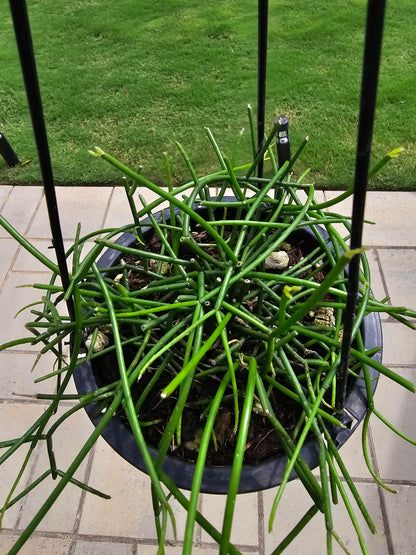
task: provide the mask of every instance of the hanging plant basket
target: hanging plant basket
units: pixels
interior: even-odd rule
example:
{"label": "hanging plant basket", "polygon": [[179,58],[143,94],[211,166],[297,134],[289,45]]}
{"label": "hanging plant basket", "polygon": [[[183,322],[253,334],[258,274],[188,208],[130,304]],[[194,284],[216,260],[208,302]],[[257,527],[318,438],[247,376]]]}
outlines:
{"label": "hanging plant basket", "polygon": [[[349,439],[367,412],[367,396],[364,378],[349,378],[346,402],[343,413],[334,415],[341,420],[343,427],[328,425],[334,444],[339,448]],[[280,483],[284,474],[288,459],[286,453],[282,452],[255,463],[243,464],[238,491],[242,493],[257,491],[273,487]],[[116,414],[104,430],[102,436],[117,453],[130,463],[146,473],[146,466],[133,434],[123,414]],[[75,370],[74,377],[77,390],[82,395],[92,393],[105,384],[101,379],[105,367],[111,363],[116,380],[118,371],[115,357],[102,356],[96,359],[93,364],[89,362],[78,365]],[[212,465],[207,463],[204,470],[201,486],[201,492],[223,494],[228,491],[232,470],[231,464]],[[163,461],[162,469],[177,486],[183,489],[191,489],[196,464],[168,454]],[[361,331],[366,351],[381,349],[373,356],[374,360],[381,362],[382,333],[379,314],[372,312],[363,319]],[[312,228],[301,226],[290,235],[290,242],[306,245],[309,251],[319,245]],[[300,454],[311,469],[319,465],[319,445],[312,435],[305,441]],[[98,267],[106,269],[107,275],[109,268],[119,265],[122,254],[117,249],[108,249],[99,260]],[[97,425],[103,416],[97,403],[86,406],[86,410],[93,424]],[[137,236],[126,232],[116,241],[120,245],[131,247],[137,246]],[[154,229],[151,225],[141,230],[146,243],[151,242]],[[372,391],[376,388],[379,373],[369,367]],[[148,445],[148,449],[153,459],[157,457],[158,451],[156,446]],[[324,228],[320,227],[319,232],[324,240],[328,242],[328,234]],[[167,209],[164,213],[163,220],[169,224],[170,213]],[[206,215],[206,210],[198,209],[201,214]],[[292,471],[291,479],[296,478],[296,473]],[[156,220],[162,221],[161,213]],[[178,353],[179,358],[184,353]]]}

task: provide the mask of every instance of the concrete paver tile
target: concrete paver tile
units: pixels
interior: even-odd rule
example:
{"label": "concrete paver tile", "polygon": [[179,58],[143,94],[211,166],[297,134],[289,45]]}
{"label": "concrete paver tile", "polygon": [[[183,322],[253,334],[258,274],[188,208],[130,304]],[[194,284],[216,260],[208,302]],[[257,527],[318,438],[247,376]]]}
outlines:
{"label": "concrete paver tile", "polygon": [[[109,542],[102,542],[86,541],[80,540],[76,542],[75,549],[73,555],[132,555],[133,551],[133,546],[132,544]],[[152,549],[155,549],[154,545]]]}
{"label": "concrete paver tile", "polygon": [[[59,427],[53,436],[53,445],[58,469],[64,471],[68,468],[86,440],[90,432],[87,422],[89,418],[80,411],[74,414]],[[69,533],[73,531],[76,516],[82,491],[79,487],[69,484],[64,490],[52,507],[38,526],[37,530],[50,532]],[[29,495],[23,506],[19,523],[19,528],[25,528],[59,482],[47,477],[36,489],[36,495]],[[45,443],[39,445],[39,456],[34,469],[33,480],[42,475],[50,467]],[[81,482],[85,481],[86,460],[84,460],[73,476]],[[64,414],[64,409],[61,407],[53,421]],[[71,405],[64,408],[69,411]]]}
{"label": "concrete paver tile", "polygon": [[[312,502],[301,484],[297,480],[288,484],[287,490],[277,511],[273,530],[270,534],[267,529],[269,516],[276,490],[269,490],[263,493],[264,499],[265,531],[265,553],[271,553],[312,506]],[[357,488],[375,523],[378,533],[373,535],[359,514],[358,518],[359,522],[370,553],[388,553],[379,503],[378,489],[376,485],[358,484]],[[315,555],[319,553],[326,553],[326,534],[323,514],[317,513],[302,532],[288,547],[284,553],[288,555]],[[342,499],[339,504],[333,510],[333,516],[334,528],[345,544],[350,553],[359,553],[360,549],[357,537],[346,510],[342,505]],[[333,552],[338,555],[344,552],[334,539],[333,544]],[[352,506],[356,507],[354,501]]]}
{"label": "concrete paver tile", "polygon": [[[19,438],[40,415],[45,407],[32,404],[10,403],[0,403],[0,435],[1,441],[3,441]],[[22,447],[6,460],[0,467],[0,507],[4,503],[22,465],[28,449],[24,447]],[[4,528],[13,528],[19,515],[21,502],[18,502],[5,512],[3,523]],[[15,492],[15,496],[22,491],[27,480],[34,463],[30,462],[27,467]],[[0,450],[2,456],[6,451],[6,447]]]}
{"label": "concrete paver tile", "polygon": [[416,364],[416,350],[415,331],[399,323],[384,322],[382,327],[383,337],[383,362],[386,366],[397,365],[403,365],[407,366]]}
{"label": "concrete paver tile", "polygon": [[416,486],[404,486],[397,486],[398,494],[394,495],[384,492],[387,515],[389,520],[391,536],[393,545],[394,553],[398,555],[410,555],[416,553],[416,529],[415,525],[416,519]]}
{"label": "concrete paver tile", "polygon": [[[218,547],[214,547],[212,548],[205,545],[194,545],[192,549],[192,554],[201,555],[218,555],[219,551]],[[155,555],[156,551],[156,545],[145,545],[140,543],[137,550],[138,554],[143,555]],[[165,547],[165,555],[182,555],[182,547],[178,545],[176,546],[169,546],[171,545]],[[243,555],[259,555],[258,551],[246,551],[242,550],[241,553]]]}
{"label": "concrete paver tile", "polygon": [[[377,461],[380,475],[383,479],[398,480],[416,480],[415,447],[399,437],[377,418],[373,416],[371,420],[372,433],[375,445]],[[375,405],[384,417],[405,434],[416,440],[416,411],[415,394],[406,390],[397,384],[381,376],[375,398]],[[396,370],[399,374],[416,384],[416,369],[401,368]]]}
{"label": "concrete paver tile", "polygon": [[[113,190],[109,206],[108,212],[105,219],[104,226],[107,227],[120,227],[132,222],[132,216],[124,189],[121,187],[115,187]],[[149,204],[159,197],[152,191],[143,187],[138,187],[134,195],[135,206],[138,213],[143,207],[139,195],[143,197],[146,203]],[[159,207],[154,209],[155,213],[167,207],[169,202],[165,201]]]}
{"label": "concrete paver tile", "polygon": [[[7,199],[2,211],[2,216],[16,229],[21,233],[24,234],[38,205],[43,193],[43,187],[34,186],[15,186]],[[9,234],[0,225],[0,237],[9,237]]]}
{"label": "concrete paver tile", "polygon": [[[378,300],[382,300],[387,296],[387,292],[385,287],[381,276],[379,263],[378,252],[376,249],[372,249],[366,252],[368,263],[370,268],[371,284],[371,289],[374,297]],[[389,318],[383,313],[379,313],[382,320]]]}
{"label": "concrete paver tile", "polygon": [[0,238],[0,285],[1,285],[6,276],[10,266],[18,250],[18,246],[13,239],[6,239]]}
{"label": "concrete paver tile", "polygon": [[[259,542],[258,527],[258,497],[257,493],[237,495],[235,506],[231,542],[235,544],[257,546]],[[205,518],[219,530],[221,530],[222,526],[226,499],[226,495],[220,495],[202,494],[202,513]],[[201,536],[201,541],[208,542],[212,541],[211,537],[202,529]]]}
{"label": "concrete paver tile", "polygon": [[416,274],[415,270],[416,262],[416,249],[404,249],[396,248],[394,249],[378,249],[378,253],[382,269],[386,282],[388,293],[390,297],[392,305],[399,306],[405,306],[408,308],[416,309]]}
{"label": "concrete paver tile", "polygon": [[[80,529],[81,533],[96,533],[108,535],[145,538],[153,540],[157,538],[152,507],[150,484],[148,476],[126,462],[110,447],[101,439],[98,443],[91,474],[90,485],[99,489],[110,495],[112,499],[104,500],[94,496],[87,496],[81,520]],[[175,519],[178,540],[183,539],[186,520],[186,513],[180,505],[172,499],[170,503]],[[173,529],[169,518],[166,536],[168,541],[174,540]],[[198,533],[199,528],[196,524],[194,534]],[[188,492],[182,492],[188,497]]]}
{"label": "concrete paver tile", "polygon": [[23,356],[20,352],[12,351],[4,351],[0,353],[0,399],[18,400],[20,396],[35,395],[38,393],[52,393],[55,388],[55,384],[54,380],[45,380],[38,384],[34,383],[35,379],[53,371],[53,357],[48,354],[43,355],[33,371],[30,371],[35,363],[37,354],[35,351],[27,353]]}
{"label": "concrete paver tile", "polygon": [[[44,555],[68,555],[71,543],[71,538],[53,537],[48,537],[37,535],[30,538],[24,545],[19,552],[19,555],[31,555],[35,554]],[[0,552],[4,554],[8,552],[17,540],[19,536],[0,533]]]}
{"label": "concrete paver tile", "polygon": [[[50,274],[48,273],[10,273],[0,293],[0,303],[3,322],[7,322],[7,326],[2,326],[0,330],[0,344],[23,337],[30,337],[30,333],[25,328],[25,324],[34,318],[29,309],[21,312],[16,316],[18,311],[31,303],[41,300],[42,292],[31,287],[21,287],[19,286],[37,283],[48,283]],[[39,351],[39,346],[32,346],[25,344],[18,349],[31,350]]]}
{"label": "concrete paver tile", "polygon": [[416,212],[416,192],[403,192],[369,191],[366,209],[366,217],[367,219],[376,221],[377,226],[367,226],[366,241],[370,244],[399,246],[415,246],[416,240],[413,232],[414,228],[414,216]]}
{"label": "concrete paver tile", "polygon": [[[136,205],[139,213],[143,206],[139,198],[139,195],[143,196],[144,200],[148,205],[155,201],[158,197],[158,195],[152,191],[148,189],[143,187],[139,187],[136,191],[135,195]],[[169,206],[168,201],[163,201],[158,207],[153,210],[157,212],[164,209]],[[178,198],[182,200],[181,194]]]}
{"label": "concrete paver tile", "polygon": [[93,534],[111,536],[138,537],[143,538],[156,539],[156,535],[150,489],[150,479],[143,473],[133,467],[112,450],[101,438],[97,443],[89,485],[111,495],[111,499],[104,499],[91,495],[86,496],[81,518],[79,531],[83,534]]}
{"label": "concrete paver tile", "polygon": [[[39,261],[30,253],[23,248],[21,248],[14,264],[13,265],[13,271],[26,272],[45,272],[49,271],[47,267]],[[55,264],[57,263],[55,251],[52,247],[52,242],[50,239],[36,240],[38,239],[31,240],[32,245],[51,261]]]}
{"label": "concrete paver tile", "polygon": [[3,203],[4,204],[8,196],[11,192],[13,190],[13,186],[0,185],[0,211],[3,207]]}
{"label": "concrete paver tile", "polygon": [[[317,190],[315,190],[315,197],[318,202],[321,203],[325,202],[326,198],[325,197],[325,191]],[[297,192],[299,199],[304,203],[307,199],[307,194],[305,191],[301,190]]]}
{"label": "concrete paver tile", "polygon": [[[44,265],[25,249],[21,248],[12,268],[13,272],[38,272],[47,271],[47,267]],[[52,262],[56,264],[56,257],[55,250],[51,246],[51,241],[48,239],[32,239],[31,242],[36,249],[49,258]],[[81,256],[81,261],[94,245],[95,243],[91,241],[86,241],[83,246]],[[68,271],[72,273],[72,254],[70,254],[67,259]],[[64,247],[66,252],[74,244],[70,241],[64,241]]]}
{"label": "concrete paver tile", "polygon": [[[140,555],[154,555],[157,551],[157,544],[150,544],[152,545],[140,543],[137,546],[137,553],[140,553]],[[177,555],[175,554],[182,555],[182,547],[173,546],[166,546],[165,549],[165,555]]]}
{"label": "concrete paver tile", "polygon": [[[339,450],[340,454],[351,477],[372,480],[371,475],[367,467],[362,451],[361,443],[362,427],[362,422],[348,440]],[[319,468],[313,473],[317,476],[319,476]]]}
{"label": "concrete paver tile", "polygon": [[[81,223],[81,234],[83,235],[101,228],[111,192],[111,187],[81,187],[62,187],[56,189],[57,202],[59,210],[63,239],[72,239],[75,235],[76,229],[79,222]],[[43,200],[28,231],[28,236],[32,238],[50,238],[51,235],[45,199]]]}
{"label": "concrete paver tile", "polygon": [[0,405],[1,416],[0,421],[0,437],[9,439],[21,436],[26,430],[42,413],[45,407],[42,403],[23,403],[18,401],[14,403],[8,402],[1,402]]}
{"label": "concrete paver tile", "polygon": [[[373,221],[376,225],[365,224],[364,228],[363,241],[363,245],[394,246],[415,246],[415,237],[413,232],[414,224],[414,215],[416,212],[416,192],[389,192],[369,191],[367,197],[365,215],[366,220]],[[329,209],[345,215],[351,215],[352,201],[351,197],[334,207]],[[341,192],[331,191],[326,191],[326,198],[332,199],[339,195]]]}
{"label": "concrete paver tile", "polygon": [[[123,187],[114,187],[112,192],[108,209],[104,222],[104,227],[120,227],[132,222],[132,216],[125,191]],[[139,200],[138,202],[137,192],[134,198],[137,207],[139,207]]]}
{"label": "concrete paver tile", "polygon": [[[347,217],[351,217],[352,209],[352,198],[350,197],[337,204],[324,209],[324,213],[334,213],[343,216]],[[341,234],[341,237],[345,238],[348,234],[346,227],[341,223],[334,223],[333,226],[336,231]],[[332,200],[340,195],[344,191],[324,191],[325,201]]]}

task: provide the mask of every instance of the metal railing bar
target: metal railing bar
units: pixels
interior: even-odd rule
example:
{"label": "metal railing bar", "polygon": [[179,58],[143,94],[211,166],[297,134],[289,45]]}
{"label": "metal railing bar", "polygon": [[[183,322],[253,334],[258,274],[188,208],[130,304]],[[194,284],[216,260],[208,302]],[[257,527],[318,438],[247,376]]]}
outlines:
{"label": "metal railing bar", "polygon": [[[383,32],[386,0],[369,0],[367,7],[367,17],[362,75],[359,120],[357,139],[352,218],[352,227],[350,243],[350,249],[361,248],[365,205],[368,182],[368,175],[374,123]],[[348,362],[351,345],[353,339],[352,335],[354,319],[358,295],[359,281],[360,255],[356,255],[351,260],[349,267],[348,292],[345,315],[340,367],[338,376],[337,393],[337,408],[342,408],[345,403],[348,373]]]}
{"label": "metal railing bar", "polygon": [[[257,148],[259,153],[264,144],[265,122],[266,81],[267,67],[267,51],[268,29],[268,0],[258,0],[258,79],[257,102]],[[263,174],[264,163],[263,158],[258,162],[257,176],[261,178]]]}
{"label": "metal railing bar", "polygon": [[[69,278],[56,195],[48,141],[38,78],[27,7],[25,0],[9,0],[21,65],[32,123],[44,189],[53,243],[61,276],[62,284],[65,290],[69,285]],[[73,320],[74,314],[72,298],[67,301],[68,312]]]}

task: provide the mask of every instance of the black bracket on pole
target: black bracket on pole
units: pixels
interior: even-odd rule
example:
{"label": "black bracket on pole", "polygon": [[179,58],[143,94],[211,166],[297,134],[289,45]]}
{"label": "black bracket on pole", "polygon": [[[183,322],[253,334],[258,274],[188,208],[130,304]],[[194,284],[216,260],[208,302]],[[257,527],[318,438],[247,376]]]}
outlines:
{"label": "black bracket on pole", "polygon": [[13,167],[20,164],[19,158],[7,140],[4,134],[0,132],[0,154],[4,159],[9,167]]}
{"label": "black bracket on pole", "polygon": [[290,145],[289,128],[289,119],[285,116],[281,116],[275,119],[275,123],[280,125],[276,133],[276,143],[278,158],[278,163],[280,169],[286,161],[290,161],[291,157]]}

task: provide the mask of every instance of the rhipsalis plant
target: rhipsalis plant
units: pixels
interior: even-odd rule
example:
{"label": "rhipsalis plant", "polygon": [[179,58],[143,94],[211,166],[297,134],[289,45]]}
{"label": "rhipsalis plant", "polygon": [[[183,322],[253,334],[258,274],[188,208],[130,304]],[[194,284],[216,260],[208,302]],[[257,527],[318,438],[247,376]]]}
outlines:
{"label": "rhipsalis plant", "polygon": [[[44,481],[53,479],[56,486],[10,552],[17,553],[69,482],[95,495],[105,495],[76,480],[73,476],[110,420],[118,415],[132,432],[151,480],[159,553],[163,553],[168,520],[173,520],[171,496],[188,511],[182,551],[190,555],[196,522],[220,545],[220,553],[239,553],[230,540],[242,468],[285,453],[287,464],[273,504],[269,524],[272,529],[278,505],[294,470],[310,496],[310,508],[274,553],[280,553],[316,514],[323,513],[329,553],[334,540],[349,552],[332,523],[332,510],[339,497],[345,504],[364,554],[368,548],[348,496],[352,496],[370,529],[376,530],[334,442],[335,432],[349,424],[345,414],[335,408],[335,403],[346,298],[346,268],[352,256],[361,256],[362,265],[349,370],[349,388],[358,382],[364,383],[368,401],[363,436],[371,416],[381,419],[389,428],[414,444],[383,417],[373,398],[373,373],[380,373],[414,393],[414,385],[381,363],[377,346],[368,351],[362,331],[365,317],[382,311],[411,328],[415,312],[372,297],[369,267],[364,250],[350,251],[347,244],[351,220],[335,212],[337,203],[352,194],[352,188],[327,203],[316,200],[313,185],[294,178],[293,161],[278,169],[272,147],[274,129],[252,163],[239,167],[220,150],[209,128],[205,132],[218,158],[219,171],[201,177],[182,146],[178,145],[191,176],[190,182],[174,188],[169,161],[166,154],[167,187],[157,185],[98,148],[93,153],[121,171],[132,220],[118,229],[102,229],[84,236],[79,231],[67,255],[72,257],[69,289],[62,290],[57,266],[23,238],[1,215],[0,222],[6,231],[53,273],[49,283],[32,285],[40,292],[40,303],[27,308],[32,317],[26,326],[31,335],[2,346],[2,350],[28,343],[39,347],[40,354],[54,355],[55,363],[48,374],[35,381],[56,380],[55,394],[38,396],[51,402],[46,411],[19,437],[1,438],[0,464],[23,451],[25,460],[3,505],[1,515]],[[94,404],[102,417],[67,469],[56,468],[53,435],[74,413]],[[231,469],[222,530],[215,529],[197,510],[205,466],[228,465]],[[196,464],[189,500],[161,467],[168,455]],[[50,467],[33,483],[17,488],[25,468],[39,444],[47,450]],[[96,389],[86,394],[68,393],[68,387],[78,366],[89,362],[98,382]],[[302,455],[302,445],[313,438],[318,449],[319,475],[314,475]],[[110,268],[96,263],[107,248],[118,252]],[[256,178],[257,165],[262,158],[269,160],[268,177]],[[73,297],[75,320],[66,315],[65,300]],[[123,233],[130,233],[130,241],[113,242]],[[394,151],[376,166],[376,170],[398,152]],[[153,193],[151,202],[146,201],[143,188]],[[306,143],[305,139],[293,158],[297,159]],[[149,444],[158,449],[156,457],[149,452]],[[93,241],[93,247],[84,256],[85,246]],[[369,470],[380,483],[374,468]],[[169,208],[160,211],[166,200]],[[60,406],[59,418],[53,417]]]}

